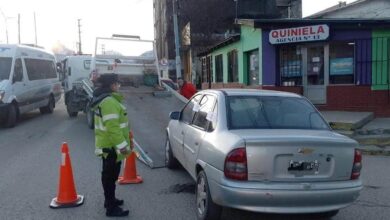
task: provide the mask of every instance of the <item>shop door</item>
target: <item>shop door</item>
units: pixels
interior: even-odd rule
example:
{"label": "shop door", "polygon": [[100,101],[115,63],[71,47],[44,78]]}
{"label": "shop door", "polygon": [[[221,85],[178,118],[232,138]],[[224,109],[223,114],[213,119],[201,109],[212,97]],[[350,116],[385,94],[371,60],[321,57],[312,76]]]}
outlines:
{"label": "shop door", "polygon": [[253,50],[255,51],[248,52],[247,55],[247,60],[248,66],[247,64],[248,76],[248,85],[250,86],[254,86],[259,85],[259,51],[257,50]]}
{"label": "shop door", "polygon": [[312,103],[317,104],[326,104],[326,91],[327,73],[326,75],[327,69],[327,61],[326,57],[327,50],[327,46],[321,45],[315,46],[307,46],[303,48],[303,78],[304,94]]}

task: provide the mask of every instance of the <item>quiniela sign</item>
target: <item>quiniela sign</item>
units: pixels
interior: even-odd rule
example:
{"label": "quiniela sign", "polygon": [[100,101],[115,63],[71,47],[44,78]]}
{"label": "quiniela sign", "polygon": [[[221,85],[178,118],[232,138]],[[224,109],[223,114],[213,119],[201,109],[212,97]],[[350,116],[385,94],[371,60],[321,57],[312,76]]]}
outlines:
{"label": "quiniela sign", "polygon": [[329,35],[329,29],[328,25],[317,25],[313,26],[310,26],[290,28],[286,29],[272,30],[269,35],[269,40],[271,44],[282,44],[300,42],[317,41],[324,40],[328,39]]}

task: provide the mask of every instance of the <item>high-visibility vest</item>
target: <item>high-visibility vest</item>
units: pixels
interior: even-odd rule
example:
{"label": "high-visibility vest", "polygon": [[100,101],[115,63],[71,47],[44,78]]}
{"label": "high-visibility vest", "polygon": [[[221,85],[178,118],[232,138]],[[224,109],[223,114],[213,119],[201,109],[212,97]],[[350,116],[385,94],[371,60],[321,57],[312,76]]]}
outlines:
{"label": "high-visibility vest", "polygon": [[127,115],[126,107],[122,104],[123,98],[119,93],[111,93],[111,95],[103,99],[98,105],[93,108],[95,113],[94,119],[95,125],[95,154],[99,156],[106,156],[106,154],[102,152],[104,148],[114,148],[116,151],[118,156],[117,159],[119,161],[123,160],[126,156],[119,153],[119,150],[126,148],[130,149],[129,131],[130,131]]}

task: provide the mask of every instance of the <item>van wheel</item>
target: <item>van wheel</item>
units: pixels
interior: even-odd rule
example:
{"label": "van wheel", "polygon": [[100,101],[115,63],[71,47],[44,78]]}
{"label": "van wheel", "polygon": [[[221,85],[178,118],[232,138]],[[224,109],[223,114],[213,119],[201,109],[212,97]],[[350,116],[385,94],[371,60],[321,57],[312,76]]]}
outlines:
{"label": "van wheel", "polygon": [[90,103],[88,102],[86,106],[86,114],[88,127],[91,129],[94,129],[94,113],[91,109],[90,107]]}
{"label": "van wheel", "polygon": [[17,121],[17,106],[15,104],[11,104],[9,107],[8,112],[7,119],[6,117],[5,123],[5,127],[7,128],[11,128],[15,126]]}
{"label": "van wheel", "polygon": [[42,114],[49,114],[53,113],[55,105],[55,104],[54,100],[52,96],[50,96],[48,105],[40,108],[41,115]]}
{"label": "van wheel", "polygon": [[213,220],[220,219],[221,217],[222,207],[213,202],[211,196],[207,179],[205,172],[203,170],[198,173],[197,177],[196,194],[196,208],[198,219],[203,220]]}

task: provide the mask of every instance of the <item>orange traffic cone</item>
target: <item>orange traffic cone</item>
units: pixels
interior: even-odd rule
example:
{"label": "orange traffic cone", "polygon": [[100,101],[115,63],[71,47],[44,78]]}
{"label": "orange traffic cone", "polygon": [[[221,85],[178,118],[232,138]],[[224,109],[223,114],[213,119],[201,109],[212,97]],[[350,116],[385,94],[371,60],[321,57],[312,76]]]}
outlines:
{"label": "orange traffic cone", "polygon": [[[142,177],[138,175],[137,174],[135,157],[136,158],[135,152],[131,152],[131,153],[125,160],[125,165],[123,173],[123,175],[118,178],[118,179],[119,184],[135,184],[142,183],[143,181]],[[133,135],[131,131],[129,134],[130,140],[130,145],[132,149],[133,147]]]}
{"label": "orange traffic cone", "polygon": [[50,204],[50,208],[63,208],[74,207],[82,205],[84,201],[84,196],[80,195],[77,195],[74,182],[72,169],[71,162],[69,154],[69,149],[67,143],[64,142],[62,145],[62,160],[60,168],[60,172],[59,185],[58,196],[52,200]]}

